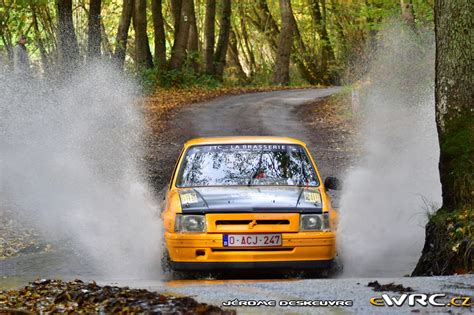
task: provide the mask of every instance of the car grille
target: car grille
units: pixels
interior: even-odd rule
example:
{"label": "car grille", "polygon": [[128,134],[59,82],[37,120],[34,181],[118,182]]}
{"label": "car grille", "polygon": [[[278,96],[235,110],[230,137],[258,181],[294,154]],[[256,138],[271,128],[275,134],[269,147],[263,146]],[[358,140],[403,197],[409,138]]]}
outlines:
{"label": "car grille", "polygon": [[294,232],[298,232],[299,226],[299,213],[208,213],[206,216],[208,233],[230,233],[234,232],[249,233],[271,233]]}
{"label": "car grille", "polygon": [[[253,220],[217,220],[215,225],[247,225],[253,222]],[[254,222],[258,225],[275,225],[286,224],[290,224],[290,220],[257,220]]]}

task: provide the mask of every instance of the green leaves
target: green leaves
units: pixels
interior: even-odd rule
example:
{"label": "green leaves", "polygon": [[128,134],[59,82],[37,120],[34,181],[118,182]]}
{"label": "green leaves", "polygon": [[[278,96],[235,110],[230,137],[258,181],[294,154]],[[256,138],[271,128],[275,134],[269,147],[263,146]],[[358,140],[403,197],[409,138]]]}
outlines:
{"label": "green leaves", "polygon": [[[45,6],[48,5],[48,0],[15,0],[11,1],[4,1],[8,3],[9,2],[14,4],[15,6],[20,7],[28,7],[31,5],[41,6]],[[50,0],[49,2],[51,2]]]}

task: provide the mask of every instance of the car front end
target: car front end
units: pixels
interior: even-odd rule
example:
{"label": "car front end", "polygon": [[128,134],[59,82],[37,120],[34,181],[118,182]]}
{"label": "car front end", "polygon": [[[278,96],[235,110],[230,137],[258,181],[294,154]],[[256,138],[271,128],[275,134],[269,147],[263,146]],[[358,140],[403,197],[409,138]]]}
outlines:
{"label": "car front end", "polygon": [[[179,162],[167,196],[166,207],[163,213],[166,245],[172,269],[177,270],[261,269],[306,269],[329,268],[336,257],[336,232],[337,214],[331,206],[330,200],[321,182],[314,163],[304,147],[287,143],[283,148],[269,149],[267,154],[258,145],[254,149],[245,149],[246,156],[242,156],[243,151],[239,148],[233,151],[227,146],[211,149],[200,147],[198,151],[186,161],[190,154],[189,150],[183,154]],[[212,178],[218,178],[218,183],[208,179],[208,174],[213,173]],[[230,175],[228,168],[238,171]],[[304,162],[298,162],[304,152]],[[226,163],[228,167],[223,170],[221,165]]]}

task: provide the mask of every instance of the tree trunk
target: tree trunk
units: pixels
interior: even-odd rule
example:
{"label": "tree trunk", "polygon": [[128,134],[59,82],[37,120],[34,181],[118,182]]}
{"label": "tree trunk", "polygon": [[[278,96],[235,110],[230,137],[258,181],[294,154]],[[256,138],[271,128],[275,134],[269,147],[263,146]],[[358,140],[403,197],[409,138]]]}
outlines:
{"label": "tree trunk", "polygon": [[278,26],[269,9],[266,0],[258,0],[255,5],[254,10],[256,14],[257,21],[252,21],[257,28],[263,33],[269,42],[270,46],[275,53],[278,49],[278,39],[280,31],[279,32]]}
{"label": "tree trunk", "polygon": [[112,59],[113,55],[113,49],[109,39],[108,33],[107,35],[105,27],[103,21],[101,21],[101,38],[103,55],[105,55],[108,60]]}
{"label": "tree trunk", "polygon": [[193,0],[182,0],[180,17],[179,18],[179,23],[175,32],[175,37],[170,60],[170,69],[181,69],[184,63],[186,56],[186,50],[189,33],[190,25],[190,17],[191,11],[193,4]]}
{"label": "tree trunk", "polygon": [[329,36],[327,28],[327,22],[326,17],[327,13],[326,8],[326,0],[321,0],[322,8],[322,17],[321,34],[323,50],[322,51],[321,65],[323,76],[323,83],[335,83],[331,81],[329,71],[329,65],[335,58],[334,52]]}
{"label": "tree trunk", "polygon": [[[247,22],[247,18],[242,5],[238,6],[240,18],[240,29],[242,36],[243,46],[242,51],[244,52],[244,56],[246,56],[246,62],[249,69],[250,74],[249,74],[251,78],[253,76],[257,68],[256,63],[254,52],[250,45],[250,41],[249,38],[246,24]],[[238,32],[238,29],[235,30]]]}
{"label": "tree trunk", "polygon": [[117,44],[114,55],[114,59],[118,67],[122,69],[124,64],[126,53],[127,42],[128,38],[128,34],[131,21],[134,4],[134,0],[123,0],[122,11],[118,29],[117,36],[116,40]]}
{"label": "tree trunk", "polygon": [[160,69],[166,65],[166,42],[162,9],[162,0],[152,0],[152,13],[154,28],[155,55],[155,62],[156,66],[160,68]]}
{"label": "tree trunk", "polygon": [[[413,275],[450,274],[459,271],[468,272],[473,271],[472,235],[469,235],[469,224],[472,220],[474,200],[474,103],[472,63],[474,56],[473,44],[474,30],[472,15],[474,11],[474,2],[466,0],[435,0],[435,11],[436,57],[435,71],[436,75],[435,84],[436,118],[440,148],[440,160],[439,165],[443,202],[442,208],[431,217],[426,229],[426,240],[421,257]],[[462,236],[452,232],[452,224],[447,223],[447,218],[454,213],[458,213],[450,219],[454,224],[456,231],[466,229],[465,234],[460,232]],[[456,238],[458,243],[452,246]]]}
{"label": "tree trunk", "polygon": [[290,77],[289,76],[289,70],[290,60],[292,45],[293,27],[292,18],[293,14],[290,0],[280,0],[280,8],[282,24],[278,42],[278,47],[276,60],[275,65],[275,70],[273,78],[273,83],[283,85],[288,85]]}
{"label": "tree trunk", "polygon": [[199,72],[199,44],[197,24],[196,19],[195,12],[194,3],[192,4],[190,13],[189,18],[189,30],[187,46],[187,53],[191,66],[196,73]]}
{"label": "tree trunk", "polygon": [[205,73],[210,75],[214,75],[214,57],[215,35],[215,26],[216,4],[216,0],[206,0],[206,8],[205,17],[204,34],[205,38],[204,45],[204,55]]}
{"label": "tree trunk", "polygon": [[318,74],[323,77],[317,79],[322,83],[329,83],[328,69],[328,65],[330,61],[334,60],[334,53],[329,37],[326,24],[326,0],[321,0],[322,8],[322,13],[320,8],[320,4],[318,0],[311,0],[309,4],[310,6],[310,10],[315,28],[321,39],[321,56],[319,64],[319,69]]}
{"label": "tree trunk", "polygon": [[[9,30],[7,22],[10,17],[10,14],[9,14],[12,10],[12,8],[15,3],[14,2],[10,2],[10,3],[4,5],[3,10],[4,14],[2,14],[0,21],[0,37],[1,37],[4,44],[4,49],[6,50],[8,59],[8,64],[12,67],[13,67],[14,51],[13,53],[14,48],[11,36],[12,32]],[[6,2],[2,2],[3,5]]]}
{"label": "tree trunk", "polygon": [[231,22],[230,18],[231,16],[231,0],[222,0],[222,10],[220,18],[220,27],[217,45],[214,58],[215,71],[215,75],[218,79],[222,80],[225,65],[226,61],[226,55],[229,41]]}
{"label": "tree trunk", "polygon": [[45,48],[44,44],[41,37],[41,33],[39,27],[38,19],[36,11],[36,5],[32,3],[30,3],[30,7],[32,12],[33,26],[34,27],[36,43],[40,52],[41,59],[43,68],[43,70],[48,77],[50,74],[50,65],[46,49]]}
{"label": "tree trunk", "polygon": [[241,82],[247,82],[248,80],[247,74],[244,71],[239,58],[237,42],[237,38],[233,29],[232,31],[231,29],[229,41],[228,52],[230,56],[230,59],[236,71],[236,74]]}
{"label": "tree trunk", "polygon": [[145,69],[149,69],[153,67],[153,63],[147,33],[146,5],[147,0],[135,0],[134,15],[133,13],[135,32],[135,39],[136,53],[137,69],[141,70]]}
{"label": "tree trunk", "polygon": [[88,38],[87,55],[87,59],[90,60],[100,58],[101,54],[101,25],[100,21],[101,7],[101,0],[90,0],[89,12],[88,23]]}
{"label": "tree trunk", "polygon": [[402,17],[407,24],[408,25],[413,29],[415,29],[416,25],[415,21],[413,4],[412,0],[400,0],[401,13]]}
{"label": "tree trunk", "polygon": [[[443,207],[452,209],[461,203],[468,203],[473,204],[473,186],[467,187],[462,183],[469,178],[472,186],[474,173],[473,167],[474,161],[472,142],[462,144],[463,140],[473,140],[474,124],[473,117],[474,113],[473,106],[474,102],[472,62],[474,58],[473,51],[473,24],[472,13],[474,9],[473,2],[466,0],[437,0],[435,9],[436,51],[436,116],[440,146],[440,172],[443,196]],[[464,158],[469,159],[464,162],[470,167],[461,174],[457,168]],[[461,140],[460,137],[468,137]]]}
{"label": "tree trunk", "polygon": [[301,75],[308,83],[313,84],[321,83],[320,80],[322,76],[319,73],[317,63],[317,59],[310,53],[308,53],[307,49],[298,27],[297,22],[293,15],[290,17],[292,18],[294,43],[294,52],[292,55],[292,60],[296,64]]}
{"label": "tree trunk", "polygon": [[61,65],[63,74],[70,74],[79,64],[80,58],[78,45],[73,23],[72,12],[72,0],[58,0],[57,4],[58,12],[58,30],[60,47]]}
{"label": "tree trunk", "polygon": [[171,0],[171,9],[173,17],[173,23],[174,21],[173,27],[174,25],[174,32],[176,36],[179,26],[181,13],[182,5],[182,0]]}
{"label": "tree trunk", "polygon": [[38,17],[40,17],[42,21],[43,29],[43,30],[47,35],[47,37],[51,38],[52,50],[50,51],[51,57],[52,55],[51,59],[58,59],[59,51],[59,42],[58,38],[56,25],[52,17],[51,18],[50,10],[38,6]]}

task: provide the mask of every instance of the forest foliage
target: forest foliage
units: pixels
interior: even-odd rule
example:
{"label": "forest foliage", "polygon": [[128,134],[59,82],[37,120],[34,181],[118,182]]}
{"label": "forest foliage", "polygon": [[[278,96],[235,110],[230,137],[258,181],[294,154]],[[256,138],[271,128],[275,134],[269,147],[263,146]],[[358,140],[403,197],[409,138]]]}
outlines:
{"label": "forest foliage", "polygon": [[217,85],[224,81],[227,85],[265,85],[338,84],[355,80],[361,71],[354,66],[359,63],[366,48],[375,42],[377,32],[388,20],[403,19],[413,28],[433,28],[433,0],[279,0],[245,0],[239,1],[221,0],[0,0],[0,64],[4,72],[12,68],[13,50],[19,36],[24,33],[27,37],[27,47],[36,73],[52,77],[98,58],[112,61],[120,68],[138,75],[145,84],[167,86]]}

